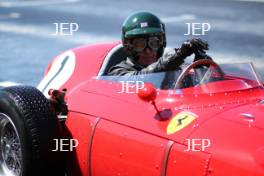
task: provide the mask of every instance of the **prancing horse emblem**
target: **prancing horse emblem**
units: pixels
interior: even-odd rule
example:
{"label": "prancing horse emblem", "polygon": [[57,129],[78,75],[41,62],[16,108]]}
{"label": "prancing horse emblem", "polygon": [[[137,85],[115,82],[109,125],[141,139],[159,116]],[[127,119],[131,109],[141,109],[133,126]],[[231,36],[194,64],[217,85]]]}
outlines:
{"label": "prancing horse emblem", "polygon": [[198,117],[196,114],[189,112],[181,112],[176,115],[176,116],[171,119],[167,127],[167,134],[173,134],[188,126],[190,124]]}
{"label": "prancing horse emblem", "polygon": [[187,116],[184,117],[179,119],[177,119],[177,123],[178,122],[176,126],[182,125],[182,121],[186,119],[187,118],[189,117]]}

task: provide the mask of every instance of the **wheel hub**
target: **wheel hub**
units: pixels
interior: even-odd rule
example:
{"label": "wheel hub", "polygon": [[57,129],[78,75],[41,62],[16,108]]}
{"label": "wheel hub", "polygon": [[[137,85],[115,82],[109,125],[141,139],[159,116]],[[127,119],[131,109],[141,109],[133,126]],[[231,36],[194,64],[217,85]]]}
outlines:
{"label": "wheel hub", "polygon": [[21,175],[22,171],[22,156],[20,140],[18,134],[17,130],[11,119],[6,114],[0,113],[0,175],[19,176]]}

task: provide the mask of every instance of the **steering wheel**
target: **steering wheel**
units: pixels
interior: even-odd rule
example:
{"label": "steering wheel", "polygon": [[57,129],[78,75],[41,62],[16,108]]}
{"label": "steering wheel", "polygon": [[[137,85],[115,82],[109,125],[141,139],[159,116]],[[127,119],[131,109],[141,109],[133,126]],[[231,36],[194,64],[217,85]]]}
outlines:
{"label": "steering wheel", "polygon": [[[183,88],[182,87],[182,83],[184,79],[189,73],[190,70],[195,68],[198,67],[205,66],[209,68],[212,67],[216,68],[216,70],[221,77],[224,77],[224,73],[218,64],[213,61],[209,59],[201,59],[194,62],[185,68],[179,76],[177,80],[174,88],[177,89]],[[212,70],[211,72],[210,69],[208,69],[199,83],[199,84],[204,83],[209,80],[212,74]]]}

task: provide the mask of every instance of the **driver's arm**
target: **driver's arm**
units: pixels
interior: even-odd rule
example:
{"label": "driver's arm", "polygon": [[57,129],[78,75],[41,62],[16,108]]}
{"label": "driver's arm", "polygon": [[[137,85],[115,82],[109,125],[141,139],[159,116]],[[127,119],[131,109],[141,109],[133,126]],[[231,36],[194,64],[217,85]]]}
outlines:
{"label": "driver's arm", "polygon": [[174,49],[167,53],[163,56],[156,62],[140,70],[137,70],[133,65],[129,65],[124,63],[119,64],[113,67],[109,70],[108,75],[120,75],[118,76],[127,75],[138,75],[156,72],[166,71],[170,70],[174,70],[178,68],[183,63],[186,56],[185,57],[180,53],[180,49]]}
{"label": "driver's arm", "polygon": [[184,42],[180,48],[172,50],[163,56],[156,62],[140,70],[138,70],[132,66],[130,66],[126,64],[119,64],[111,68],[107,74],[111,76],[116,75],[122,76],[123,75],[139,75],[143,74],[156,72],[167,71],[178,69],[180,65],[184,62],[184,59],[194,53],[195,51],[203,49],[208,49],[208,45],[207,42],[200,39],[192,39]]}

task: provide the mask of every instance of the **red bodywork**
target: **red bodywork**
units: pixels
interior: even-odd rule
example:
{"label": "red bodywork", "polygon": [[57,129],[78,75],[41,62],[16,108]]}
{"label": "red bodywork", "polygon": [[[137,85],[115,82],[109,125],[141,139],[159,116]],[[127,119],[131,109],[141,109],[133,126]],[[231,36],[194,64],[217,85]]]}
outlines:
{"label": "red bodywork", "polygon": [[[154,176],[210,176],[264,176],[264,102],[264,90],[262,86],[256,86],[252,88],[248,88],[238,80],[232,80],[209,83],[207,89],[213,89],[217,93],[199,94],[200,87],[187,88],[182,90],[182,94],[170,93],[165,90],[157,90],[156,105],[160,111],[168,111],[167,119],[157,119],[157,112],[152,104],[143,101],[135,94],[124,94],[118,93],[122,85],[108,81],[91,78],[97,75],[108,53],[119,43],[109,43],[73,49],[76,60],[74,71],[70,78],[59,89],[67,88],[66,99],[69,111],[66,122],[66,126],[72,137],[78,140],[80,144],[76,147],[74,156],[69,163],[68,168],[72,175],[107,176],[127,176],[131,175]],[[193,113],[196,119],[179,131],[168,134],[167,129],[171,119],[181,112]],[[210,146],[204,148],[199,143],[205,139],[210,140]],[[193,139],[197,145],[192,145],[192,151],[186,151],[190,147],[188,142]],[[252,114],[255,119],[248,119],[240,114]],[[235,87],[237,91],[226,91]]]}

